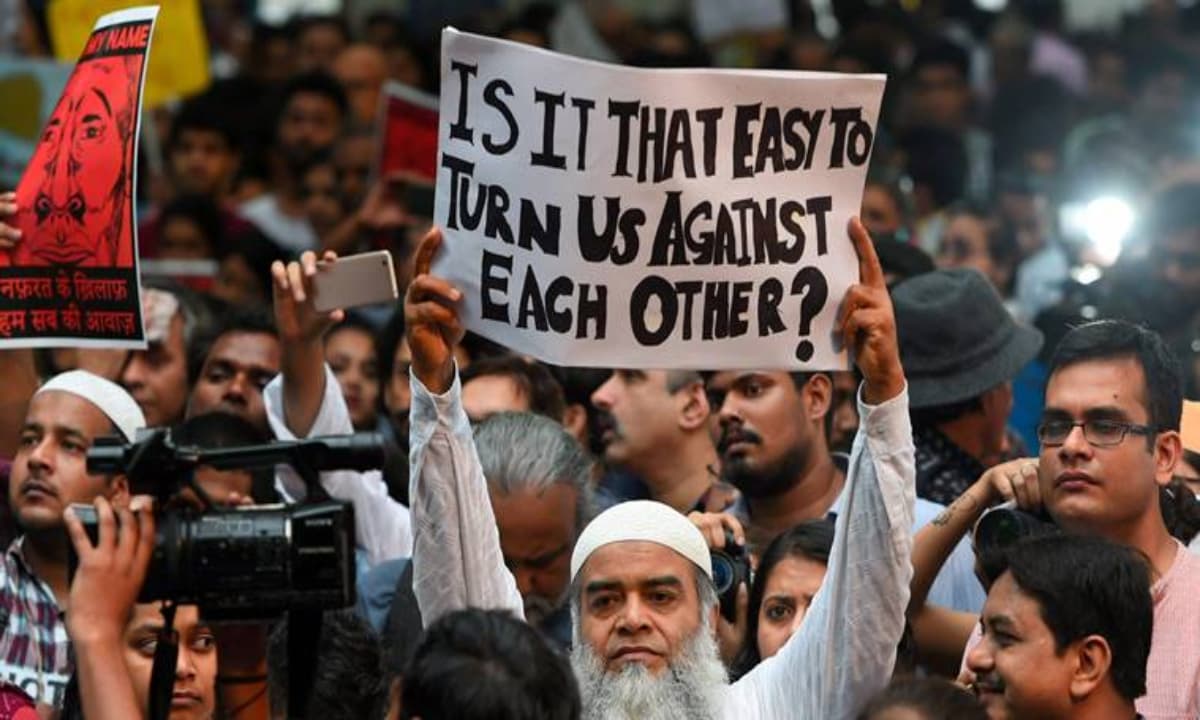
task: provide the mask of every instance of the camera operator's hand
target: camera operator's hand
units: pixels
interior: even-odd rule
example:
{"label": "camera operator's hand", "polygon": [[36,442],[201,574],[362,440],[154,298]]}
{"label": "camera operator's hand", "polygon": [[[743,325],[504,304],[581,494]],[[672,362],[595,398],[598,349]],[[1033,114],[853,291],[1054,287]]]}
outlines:
{"label": "camera operator's hand", "polygon": [[453,382],[454,368],[454,349],[466,334],[454,305],[462,299],[462,293],[445,280],[429,274],[433,259],[443,240],[441,229],[434,227],[422,240],[417,250],[414,269],[414,277],[407,290],[404,305],[406,333],[411,355],[412,372],[428,390],[436,394],[447,392]]}
{"label": "camera operator's hand", "polygon": [[[735,622],[730,622],[718,612],[716,627],[718,645],[722,659],[727,667],[731,665],[745,644],[748,626],[749,590],[745,582],[738,586],[736,605]],[[744,547],[746,542],[744,530],[739,522],[733,515],[726,513],[709,513],[691,512],[687,517],[701,532],[711,550],[724,550],[726,546],[726,531],[730,533],[737,544]]]}
{"label": "camera operator's hand", "polygon": [[6,220],[16,215],[17,211],[16,196],[14,191],[0,193],[0,250],[7,250],[12,248],[20,241],[22,234],[20,230],[14,226],[7,224]]}
{"label": "camera operator's hand", "polygon": [[1032,512],[1040,510],[1043,505],[1038,477],[1038,460],[1034,458],[1021,458],[997,465],[986,471],[980,478],[977,484],[984,486],[988,493],[988,506],[1014,499],[1019,508]]}
{"label": "camera operator's hand", "polygon": [[79,561],[70,589],[66,622],[70,636],[77,642],[90,635],[103,634],[105,638],[121,636],[144,580],[155,543],[155,527],[151,497],[139,496],[132,499],[129,508],[116,509],[102,496],[94,501],[98,521],[99,535],[97,545],[92,544],[80,520],[69,506],[64,514],[66,529]]}
{"label": "camera operator's hand", "polygon": [[94,501],[99,527],[98,543],[93,546],[79,519],[69,507],[63,514],[70,540],[80,560],[69,594],[66,623],[75,655],[83,715],[90,718],[138,718],[143,717],[124,658],[122,636],[145,578],[155,543],[155,525],[150,497],[139,496],[132,499],[130,507],[116,510],[102,497]]}
{"label": "camera operator's hand", "polygon": [[904,388],[905,380],[901,363],[893,308],[882,269],[871,238],[858,218],[851,218],[848,231],[859,259],[859,283],[850,287],[841,306],[838,323],[846,348],[852,353],[865,381],[863,399],[868,404],[877,405],[899,395]]}

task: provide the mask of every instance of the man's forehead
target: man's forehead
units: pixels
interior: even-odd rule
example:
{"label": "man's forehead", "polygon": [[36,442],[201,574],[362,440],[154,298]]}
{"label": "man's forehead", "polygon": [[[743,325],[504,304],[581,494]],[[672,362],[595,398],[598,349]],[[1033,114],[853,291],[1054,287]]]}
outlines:
{"label": "man's forehead", "polygon": [[34,395],[30,402],[24,423],[26,427],[34,426],[57,429],[64,432],[78,433],[89,437],[108,434],[112,427],[112,422],[104,412],[92,402],[76,394],[59,390],[45,390]]}
{"label": "man's forehead", "polygon": [[279,340],[272,334],[256,332],[231,332],[221,335],[213,345],[208,356],[208,362],[222,362],[242,366],[257,367],[277,372],[279,368],[279,357],[280,351]]}
{"label": "man's forehead", "polygon": [[1146,413],[1145,374],[1140,362],[1132,357],[1116,357],[1081,361],[1058,368],[1049,377],[1046,387],[1046,410],[1083,411],[1093,407],[1120,407],[1136,413],[1139,409]]}

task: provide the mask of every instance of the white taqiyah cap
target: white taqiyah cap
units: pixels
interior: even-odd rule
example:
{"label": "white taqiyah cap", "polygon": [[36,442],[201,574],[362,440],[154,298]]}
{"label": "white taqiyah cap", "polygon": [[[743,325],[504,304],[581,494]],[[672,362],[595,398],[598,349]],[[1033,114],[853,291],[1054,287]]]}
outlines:
{"label": "white taqiyah cap", "polygon": [[82,370],[72,370],[56,375],[40,387],[35,395],[47,391],[56,390],[74,394],[90,402],[100,409],[113,423],[129,443],[135,439],[138,430],[146,426],[146,421],[142,410],[128,392],[115,383],[90,372]]}
{"label": "white taqiyah cap", "polygon": [[672,549],[696,565],[711,579],[712,569],[710,552],[702,533],[684,516],[665,504],[648,500],[638,500],[615,505],[602,513],[589,523],[577,540],[571,559],[571,579],[575,578],[589,557],[597,550],[612,543],[630,541],[644,541],[656,543]]}

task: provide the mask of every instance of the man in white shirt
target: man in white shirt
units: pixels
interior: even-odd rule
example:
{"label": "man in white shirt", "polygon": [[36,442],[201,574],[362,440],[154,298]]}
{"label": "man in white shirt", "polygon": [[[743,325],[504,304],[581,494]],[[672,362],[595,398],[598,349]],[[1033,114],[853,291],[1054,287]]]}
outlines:
{"label": "man in white shirt", "polygon": [[[573,664],[581,686],[585,717],[798,718],[849,719],[891,676],[908,596],[915,472],[905,384],[890,301],[871,239],[856,219],[849,231],[859,255],[861,283],[848,291],[839,324],[865,378],[859,397],[861,429],[849,462],[844,503],[824,584],[804,624],[778,654],[732,685],[727,684],[712,635],[718,611],[708,551],[700,531],[667,506],[649,501],[615,506],[586,527],[572,555]],[[417,251],[417,274],[406,297],[406,324],[412,356],[411,466],[414,537],[414,587],[426,626],[451,611],[467,607],[504,608],[523,618],[523,605],[512,576],[505,568],[485,482],[473,444],[452,354],[464,332],[454,309],[462,293],[427,271],[442,237],[435,228]]]}

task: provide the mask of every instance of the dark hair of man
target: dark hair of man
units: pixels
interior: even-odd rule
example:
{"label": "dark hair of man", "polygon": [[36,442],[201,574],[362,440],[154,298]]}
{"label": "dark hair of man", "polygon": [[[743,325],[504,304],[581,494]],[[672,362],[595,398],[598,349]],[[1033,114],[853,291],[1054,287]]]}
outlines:
{"label": "dark hair of man", "polygon": [[1180,478],[1174,478],[1167,486],[1160,488],[1160,506],[1165,524],[1170,534],[1184,544],[1188,544],[1200,534],[1200,499]]}
{"label": "dark hair of man", "polygon": [[220,209],[210,196],[194,195],[182,195],[172,200],[164,207],[159,216],[159,228],[165,227],[169,220],[179,218],[189,221],[194,224],[208,243],[214,257],[220,256],[224,225]]}
{"label": "dark hair of man", "polygon": [[[192,446],[205,449],[219,449],[251,445],[259,445],[271,442],[273,438],[240,416],[221,411],[214,411],[194,416],[183,421],[171,434],[177,446]],[[268,504],[281,502],[274,488],[274,471],[270,467],[250,471],[252,482],[251,494],[256,504]]]}
{"label": "dark hair of man", "polygon": [[203,336],[198,336],[188,349],[189,386],[194,386],[199,377],[203,365],[213,347],[219,339],[229,333],[263,334],[278,338],[273,319],[265,310],[253,308],[227,308],[224,314],[218,318],[211,330]]}
{"label": "dark hair of man", "polygon": [[736,679],[752,670],[762,659],[757,643],[758,619],[767,584],[774,569],[783,560],[792,557],[828,564],[834,538],[834,524],[826,518],[801,523],[775,537],[763,552],[749,592],[747,623],[744,643],[731,667],[731,674]]}
{"label": "dark hair of man", "polygon": [[[1119,360],[1132,357],[1141,367],[1144,374],[1143,392],[1150,422],[1156,432],[1179,430],[1182,411],[1182,373],[1179,362],[1160,335],[1147,328],[1123,320],[1102,320],[1080,326],[1070,331],[1057,346],[1050,363],[1048,377],[1052,380],[1055,373],[1065,367],[1087,361]],[[1148,437],[1149,446],[1154,445],[1154,435]]]}
{"label": "dark hair of man", "polygon": [[562,389],[549,370],[543,365],[535,361],[530,361],[515,355],[507,355],[499,357],[480,359],[471,363],[461,374],[461,381],[464,386],[475,378],[490,376],[503,376],[511,379],[523,395],[529,399],[529,411],[543,415],[557,422],[562,422],[565,409],[565,402]]}
{"label": "dark hair of man", "polygon": [[228,119],[228,115],[213,96],[205,95],[198,95],[186,101],[172,121],[168,136],[166,149],[168,153],[178,148],[184,132],[204,132],[220,135],[230,152],[239,152],[241,145],[240,136]]}
{"label": "dark hair of man", "polygon": [[[374,720],[386,716],[389,682],[384,673],[383,651],[378,637],[367,622],[351,610],[324,612],[314,663],[313,683],[304,720]],[[288,696],[288,627],[285,621],[272,633],[268,646],[269,699],[272,710],[286,709]]]}
{"label": "dark hair of man", "polygon": [[223,261],[232,256],[240,256],[253,274],[264,296],[270,298],[273,291],[273,282],[270,272],[270,266],[277,260],[287,263],[293,257],[258,229],[251,227],[239,232],[227,242],[223,244],[218,260]]}
{"label": "dark hair of man", "polygon": [[1153,618],[1153,604],[1149,564],[1135,549],[1094,536],[1055,534],[1024,540],[997,552],[986,553],[980,561],[990,586],[1005,572],[1010,573],[1016,585],[1039,605],[1041,618],[1055,638],[1056,652],[1061,653],[1072,643],[1092,635],[1102,636],[1110,647],[1112,656],[1110,672],[1114,688],[1120,696],[1132,702],[1146,693],[1146,666],[1150,650]]}
{"label": "dark hair of man", "polygon": [[995,213],[988,207],[976,201],[966,200],[956,203],[948,209],[947,215],[952,218],[960,215],[964,215],[978,219],[985,224],[987,237],[987,252],[993,262],[1002,265],[1010,265],[1016,261],[1019,250],[1017,238],[1012,228],[1007,224],[998,220]]}
{"label": "dark hair of man", "polygon": [[907,131],[900,139],[900,145],[905,152],[907,160],[906,171],[914,184],[927,186],[936,205],[941,208],[950,205],[962,197],[968,173],[968,158],[962,139],[950,131],[932,127],[918,126]]}
{"label": "dark hair of man", "polygon": [[470,609],[447,614],[429,627],[403,677],[402,718],[454,718],[458,720],[574,720],[581,715],[581,702],[575,678],[565,659],[552,650],[532,627],[501,611]]}
{"label": "dark hair of man", "polygon": [[328,100],[336,106],[341,116],[345,116],[348,111],[348,100],[342,87],[335,78],[324,72],[316,71],[298,75],[289,80],[282,90],[279,107],[282,111],[297,94],[310,94],[319,95]]}
{"label": "dark hair of man", "polygon": [[968,80],[970,68],[970,59],[966,50],[958,44],[948,40],[940,40],[928,44],[918,49],[910,66],[911,72],[914,76],[926,67],[949,67],[958,72],[964,81]]}
{"label": "dark hair of man", "polygon": [[293,39],[297,40],[308,31],[313,28],[324,27],[334,30],[340,34],[344,42],[349,42],[351,38],[349,28],[344,20],[340,16],[329,14],[309,14],[296,16],[290,21],[287,30]]}
{"label": "dark hair of man", "polygon": [[964,689],[945,679],[929,677],[902,677],[895,680],[867,704],[857,717],[857,720],[873,720],[884,717],[887,710],[906,709],[913,711],[923,720],[986,720],[987,714],[976,698]]}

